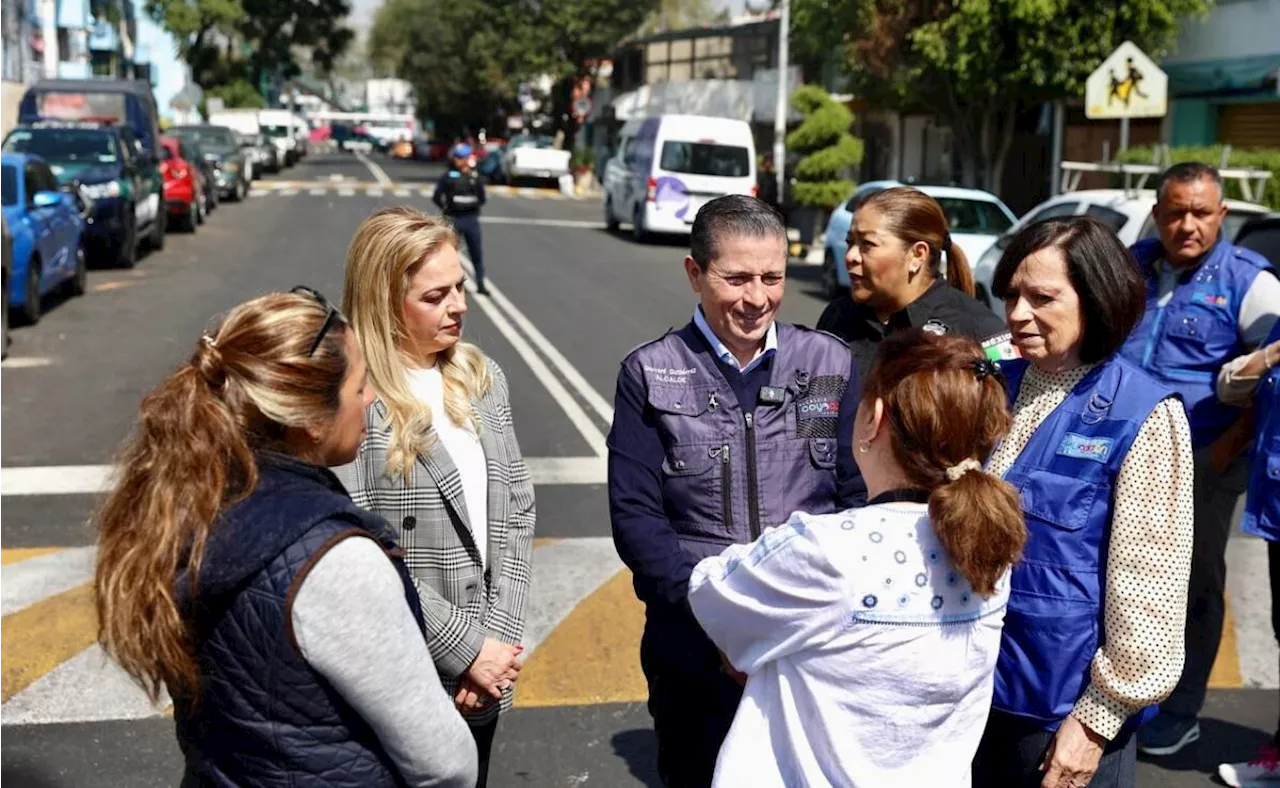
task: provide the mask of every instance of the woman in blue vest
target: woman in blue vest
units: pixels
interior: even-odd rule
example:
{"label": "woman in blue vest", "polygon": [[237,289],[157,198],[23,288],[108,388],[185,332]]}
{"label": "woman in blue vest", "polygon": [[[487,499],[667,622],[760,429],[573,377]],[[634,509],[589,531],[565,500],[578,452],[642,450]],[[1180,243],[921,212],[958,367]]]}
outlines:
{"label": "woman in blue vest", "polygon": [[[1223,403],[1244,407],[1252,400],[1254,407],[1253,419],[1256,432],[1254,454],[1242,525],[1244,531],[1267,541],[1270,574],[1272,626],[1276,637],[1280,641],[1280,322],[1276,322],[1262,347],[1225,365],[1217,379],[1217,395]],[[1280,725],[1270,749],[1251,761],[1219,766],[1219,775],[1227,785],[1236,787],[1270,780],[1280,786]]]}
{"label": "woman in blue vest", "polygon": [[989,461],[989,469],[1019,489],[1029,535],[1023,559],[1014,569],[991,714],[974,764],[976,786],[1108,787],[1133,785],[1136,754],[1135,729],[1143,714],[1175,687],[1182,669],[1185,606],[1192,542],[1193,463],[1188,419],[1176,394],[1116,354],[1144,311],[1145,286],[1132,257],[1109,229],[1088,217],[1069,217],[1031,224],[1012,239],[994,274],[994,292],[1003,299],[1012,339],[1023,360],[1003,364],[1015,423]]}
{"label": "woman in blue vest", "polygon": [[365,360],[344,317],[315,291],[299,287],[292,293],[259,297],[232,310],[175,372],[143,400],[136,432],[122,453],[119,482],[99,515],[100,540],[95,586],[102,645],[157,702],[172,694],[178,741],[186,758],[183,786],[310,786],[321,787],[475,786],[478,759],[472,737],[432,668],[416,593],[386,522],[355,506],[329,468],[352,460],[365,432],[364,409],[370,399]]}

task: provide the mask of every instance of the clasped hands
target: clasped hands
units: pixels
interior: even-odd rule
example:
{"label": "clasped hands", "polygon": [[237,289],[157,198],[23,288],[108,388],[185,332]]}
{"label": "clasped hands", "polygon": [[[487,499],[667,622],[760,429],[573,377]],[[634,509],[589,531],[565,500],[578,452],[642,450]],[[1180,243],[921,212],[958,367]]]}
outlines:
{"label": "clasped hands", "polygon": [[522,666],[518,659],[524,650],[522,646],[509,644],[490,637],[486,637],[479,653],[461,677],[459,688],[454,700],[456,708],[462,712],[474,712],[483,709],[491,702],[500,701],[505,690],[511,687],[517,679]]}

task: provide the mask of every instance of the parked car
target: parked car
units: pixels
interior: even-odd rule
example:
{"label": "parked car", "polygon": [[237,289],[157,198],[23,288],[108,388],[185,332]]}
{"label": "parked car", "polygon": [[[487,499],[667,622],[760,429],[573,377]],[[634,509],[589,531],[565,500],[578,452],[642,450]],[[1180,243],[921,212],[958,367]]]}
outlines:
{"label": "parked car", "polygon": [[258,109],[225,109],[209,113],[208,125],[228,127],[242,136],[242,144],[248,144],[256,160],[255,176],[261,172],[279,172],[283,165],[283,158],[280,153],[280,148],[265,135],[258,118]]}
{"label": "parked car", "polygon": [[426,157],[429,162],[444,161],[452,145],[447,140],[439,139],[432,139],[427,144],[427,150]]}
{"label": "parked car", "polygon": [[1280,213],[1273,213],[1249,219],[1240,228],[1234,237],[1234,244],[1257,252],[1269,260],[1273,266],[1280,267]]}
{"label": "parked car", "polygon": [[[621,222],[631,222],[635,241],[642,241],[652,232],[689,234],[697,211],[709,200],[728,194],[753,194],[757,193],[755,143],[750,125],[744,120],[690,115],[663,115],[629,120],[620,131],[618,153],[606,164],[604,213],[607,227],[615,231]],[[570,152],[561,150],[565,170],[568,171]]]}
{"label": "parked car", "polygon": [[136,261],[139,244],[146,238],[154,248],[157,236],[163,244],[163,227],[157,232],[157,224],[164,224],[164,216],[152,213],[148,168],[140,160],[134,138],[127,128],[83,123],[45,122],[13,129],[3,142],[3,152],[33,154],[45,161],[60,184],[79,184],[83,195],[93,201],[92,213],[88,216],[86,233],[91,257],[102,264],[130,268]]}
{"label": "parked car", "polygon": [[0,268],[0,359],[7,359],[10,341],[9,334],[9,310],[8,305],[10,300],[13,247],[13,240],[8,228],[7,222],[0,215],[0,260],[2,264]]}
{"label": "parked car", "polygon": [[15,316],[23,323],[34,324],[41,318],[43,297],[59,287],[74,296],[85,292],[87,268],[83,239],[85,225],[77,195],[59,185],[48,164],[39,156],[5,153],[0,155],[0,183],[3,193],[2,206],[4,222],[12,237],[11,281],[5,306],[15,311]]}
{"label": "parked car", "polygon": [[[982,256],[1001,234],[1013,225],[1017,217],[996,195],[980,190],[945,186],[919,185],[914,187],[937,200],[946,216],[953,242],[963,250],[971,265]],[[857,209],[869,196],[886,189],[905,185],[893,179],[862,183],[846,201],[833,210],[826,227],[823,241],[824,249],[822,279],[827,296],[833,298],[847,291],[850,286],[849,274],[845,264],[848,232]]]}
{"label": "parked car", "polygon": [[[160,208],[163,197],[163,178],[159,170],[159,114],[150,85],[147,81],[94,78],[87,80],[42,80],[27,90],[20,103],[18,123],[28,125],[48,120],[93,123],[117,127],[127,144],[127,157],[122,161],[129,171],[127,180],[132,211],[131,217],[138,230],[131,238],[132,244],[98,244],[104,249],[118,253],[114,261],[124,267],[132,266],[141,241],[156,251],[163,248],[167,213]],[[91,234],[102,229],[97,226],[100,217],[89,218]],[[128,229],[121,225],[113,229],[119,237]],[[97,192],[115,190],[107,184]]]}
{"label": "parked car", "polygon": [[189,161],[201,171],[203,177],[204,215],[205,219],[217,209],[219,202],[219,190],[217,185],[220,174],[218,164],[215,158],[209,155],[200,143],[190,140],[184,140],[183,150],[187,152]]}
{"label": "parked car", "polygon": [[267,140],[276,146],[280,160],[284,167],[292,167],[300,157],[297,136],[297,122],[295,117],[289,110],[272,110],[258,110],[256,114],[258,123]]}
{"label": "parked car", "polygon": [[206,186],[204,172],[192,162],[193,153],[188,147],[192,144],[177,137],[162,136],[161,169],[165,179],[165,200],[170,219],[191,233],[196,232],[198,225],[203,223],[207,206]]}
{"label": "parked car", "polygon": [[169,128],[167,135],[197,143],[207,157],[212,157],[216,170],[216,185],[220,198],[237,202],[243,199],[247,193],[251,177],[252,163],[246,150],[239,144],[236,133],[228,127],[209,125],[185,125]]}
{"label": "parked car", "polygon": [[525,135],[520,135],[512,138],[501,155],[501,171],[508,182],[519,178],[556,179],[570,171],[571,151],[555,149],[552,138],[545,136],[536,137]]}
{"label": "parked car", "polygon": [[[1099,219],[1116,233],[1122,243],[1129,246],[1144,238],[1154,237],[1158,234],[1152,214],[1156,199],[1155,190],[1098,189],[1069,192],[1051,198],[1032,209],[1002,235],[978,260],[974,267],[975,284],[978,297],[1003,317],[1003,306],[990,292],[993,275],[1001,255],[1014,235],[1024,227],[1037,221],[1060,216],[1087,215]],[[1268,213],[1268,207],[1242,201],[1227,199],[1228,214],[1222,225],[1222,237],[1233,238],[1248,219]]]}
{"label": "parked car", "polygon": [[338,145],[340,149],[346,151],[367,153],[373,151],[379,144],[378,140],[369,135],[362,127],[338,123],[332,125],[332,138]]}

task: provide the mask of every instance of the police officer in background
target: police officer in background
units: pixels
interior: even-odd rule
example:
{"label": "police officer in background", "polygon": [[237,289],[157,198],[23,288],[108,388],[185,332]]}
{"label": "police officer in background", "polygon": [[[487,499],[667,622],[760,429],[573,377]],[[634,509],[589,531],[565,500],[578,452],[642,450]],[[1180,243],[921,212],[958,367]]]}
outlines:
{"label": "police officer in background", "polygon": [[1280,315],[1280,284],[1265,257],[1219,238],[1226,211],[1221,178],[1216,169],[1197,162],[1171,166],[1160,178],[1153,215],[1160,237],[1140,242],[1131,249],[1148,284],[1145,318],[1122,347],[1122,355],[1180,394],[1189,418],[1195,459],[1194,542],[1188,597],[1185,662],[1181,680],[1173,693],[1161,704],[1159,717],[1139,731],[1139,749],[1150,755],[1171,755],[1200,738],[1198,719],[1222,632],[1224,618],[1225,552],[1236,502],[1246,489],[1249,470],[1246,448],[1252,437],[1242,409],[1222,402],[1215,391],[1215,378],[1225,363],[1261,345]]}
{"label": "police officer in background", "polygon": [[479,213],[486,200],[486,195],[483,180],[474,170],[473,150],[469,144],[459,142],[450,152],[450,167],[437,182],[432,199],[445,216],[449,218],[466,241],[468,253],[474,269],[477,292],[481,295],[489,295],[484,283],[484,270]]}
{"label": "police officer in background", "polygon": [[788,257],[784,223],[776,209],[753,197],[730,195],[710,201],[696,214],[685,271],[700,302],[688,324],[632,351],[622,362],[608,447],[610,509],[615,545],[633,574],[636,593],[646,605],[646,624],[640,648],[658,744],[658,770],[667,788],[709,786],[717,755],[741,699],[743,677],[725,663],[693,617],[686,598],[694,564],[734,543],[747,543],[797,510],[824,514],[864,503],[866,491],[853,459],[851,441],[859,387],[847,345],[831,335],[775,321],[783,295]]}

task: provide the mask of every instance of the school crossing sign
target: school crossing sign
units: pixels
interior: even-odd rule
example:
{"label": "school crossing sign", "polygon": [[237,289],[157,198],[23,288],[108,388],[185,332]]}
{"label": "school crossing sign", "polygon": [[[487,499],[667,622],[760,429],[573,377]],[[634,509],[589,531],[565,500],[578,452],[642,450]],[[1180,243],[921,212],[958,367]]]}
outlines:
{"label": "school crossing sign", "polygon": [[1087,78],[1085,91],[1086,115],[1090,120],[1153,117],[1163,117],[1167,112],[1168,79],[1166,74],[1132,42],[1126,40]]}

